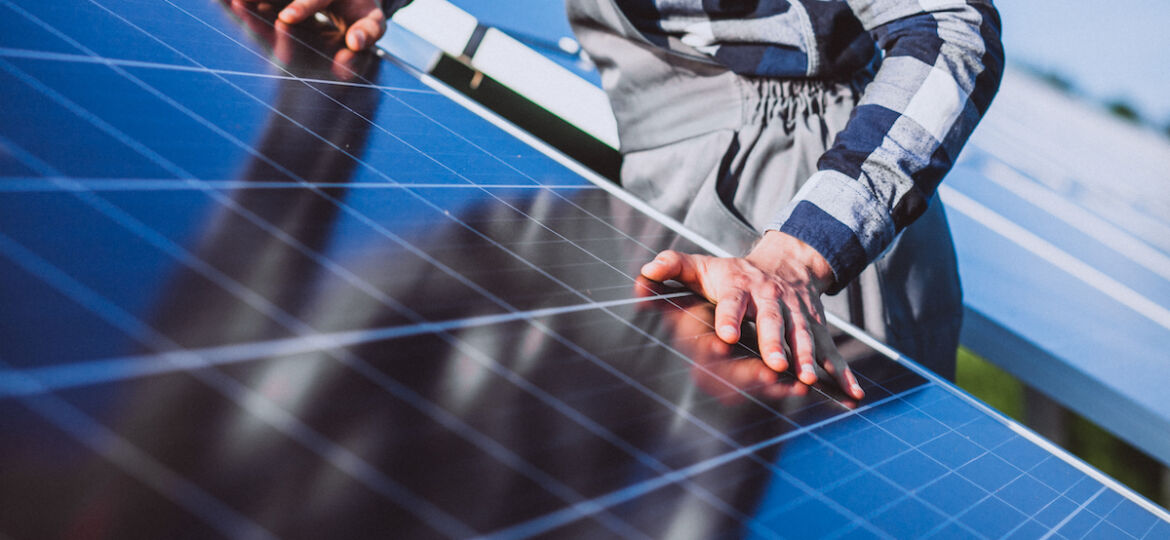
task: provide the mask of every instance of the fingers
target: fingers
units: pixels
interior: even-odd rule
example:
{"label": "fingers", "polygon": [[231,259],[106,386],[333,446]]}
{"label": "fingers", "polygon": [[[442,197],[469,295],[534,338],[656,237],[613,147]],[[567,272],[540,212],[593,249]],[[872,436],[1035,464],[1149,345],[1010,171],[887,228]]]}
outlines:
{"label": "fingers", "polygon": [[798,314],[793,314],[790,310],[785,330],[785,336],[792,350],[792,356],[795,363],[797,378],[808,386],[813,384],[818,380],[814,369],[815,357],[815,349],[814,340],[807,321]]}
{"label": "fingers", "polygon": [[272,53],[274,58],[283,66],[288,66],[292,60],[296,49],[296,45],[290,33],[292,28],[287,24],[277,19],[274,25],[274,39],[272,43]]}
{"label": "fingers", "polygon": [[839,353],[826,327],[818,324],[813,327],[817,350],[820,355],[822,367],[835,381],[845,394],[859,401],[864,397],[864,393],[847,363]]}
{"label": "fingers", "polygon": [[293,0],[278,14],[278,18],[283,22],[287,24],[295,24],[303,21],[317,12],[328,6],[333,0]]}
{"label": "fingers", "polygon": [[[665,250],[640,269],[644,277],[656,281],[677,280],[715,303],[715,334],[723,343],[736,344],[741,338],[740,329],[745,316],[755,317],[760,355],[766,366],[776,371],[784,371],[792,363],[798,380],[809,386],[818,381],[815,366],[819,363],[848,396],[860,400],[864,394],[852,372],[838,352],[825,325],[818,289],[807,286],[808,282],[799,275],[791,276],[766,272],[745,259],[720,259]],[[785,354],[785,343],[790,351]]]}
{"label": "fingers", "polygon": [[807,394],[809,387],[801,383],[793,381],[787,382],[780,382],[768,385],[762,388],[762,394],[771,399],[781,399],[791,397],[802,397]]}
{"label": "fingers", "polygon": [[347,48],[340,48],[334,56],[331,71],[338,80],[347,82],[352,80],[357,74],[354,68],[357,57],[355,52]]}
{"label": "fingers", "polygon": [[659,295],[664,288],[660,283],[659,283],[640,275],[635,280],[634,291],[635,297],[642,298]]}
{"label": "fingers", "polygon": [[721,297],[716,300],[716,309],[715,316],[716,334],[725,342],[731,344],[736,343],[739,339],[741,325],[748,306],[748,292],[742,289],[734,288],[729,288]]}
{"label": "fingers", "polygon": [[231,0],[229,7],[233,14],[245,24],[251,32],[255,34],[262,40],[267,43],[272,43],[275,38],[274,36],[275,32],[273,26],[265,22],[262,18],[254,16],[251,11],[258,8],[250,3],[246,3],[242,0]]}
{"label": "fingers", "polygon": [[678,279],[682,272],[686,257],[685,255],[671,250],[666,250],[658,254],[653,260],[646,264],[641,269],[641,274],[649,279],[660,282],[672,279]]}
{"label": "fingers", "polygon": [[357,51],[363,50],[373,45],[384,34],[386,27],[385,17],[381,9],[375,9],[360,19],[352,23],[346,34],[346,45],[350,50]]}
{"label": "fingers", "polygon": [[784,324],[778,301],[765,298],[756,300],[756,324],[761,356],[765,364],[770,368],[778,372],[786,370],[789,365],[784,354],[782,340]]}
{"label": "fingers", "polygon": [[294,0],[278,13],[279,22],[291,25],[305,21],[315,14],[330,6],[345,23],[340,25],[345,31],[345,46],[352,51],[359,51],[369,48],[384,35],[386,27],[386,18],[384,12],[378,7],[379,3],[373,0]]}

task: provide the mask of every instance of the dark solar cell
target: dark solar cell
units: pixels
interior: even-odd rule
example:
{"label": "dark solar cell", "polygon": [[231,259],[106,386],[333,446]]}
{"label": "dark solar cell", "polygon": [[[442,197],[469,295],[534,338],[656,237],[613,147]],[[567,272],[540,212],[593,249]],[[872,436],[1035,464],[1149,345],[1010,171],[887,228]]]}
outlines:
{"label": "dark solar cell", "polygon": [[769,373],[751,347],[721,345],[711,330],[712,307],[688,293],[636,280],[639,266],[661,248],[693,246],[674,230],[448,99],[396,64],[367,55],[340,81],[330,59],[336,47],[302,28],[278,51],[268,23],[207,1],[0,2],[0,334],[0,534],[20,539],[91,534],[110,537],[261,536],[530,537],[544,534],[630,537],[992,537],[1047,533],[1156,537],[1167,525],[1130,493],[1105,485],[951,389],[843,332],[836,336],[868,396],[850,403],[829,383],[804,388],[789,374]]}

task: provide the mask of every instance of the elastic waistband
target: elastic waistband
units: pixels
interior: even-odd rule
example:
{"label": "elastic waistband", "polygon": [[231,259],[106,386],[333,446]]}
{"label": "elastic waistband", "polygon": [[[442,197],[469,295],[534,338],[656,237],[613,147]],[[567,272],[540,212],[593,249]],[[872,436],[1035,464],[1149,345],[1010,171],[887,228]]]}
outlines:
{"label": "elastic waistband", "polygon": [[779,123],[787,133],[794,129],[797,120],[808,120],[810,116],[819,116],[831,107],[838,105],[846,101],[856,103],[866,80],[860,79],[846,83],[807,79],[778,79],[741,77],[744,83],[741,87],[743,121],[744,125],[771,125]]}
{"label": "elastic waistband", "polygon": [[740,75],[709,59],[690,56],[647,42],[632,26],[612,0],[582,0],[568,2],[570,20],[579,39],[598,67],[618,125],[622,149],[626,152],[650,149],[720,130],[738,130],[745,126],[780,121],[790,130],[796,120],[818,114],[832,104],[838,104],[843,100],[857,100],[861,89],[872,77],[872,71],[865,70],[848,83],[807,79],[774,79]]}

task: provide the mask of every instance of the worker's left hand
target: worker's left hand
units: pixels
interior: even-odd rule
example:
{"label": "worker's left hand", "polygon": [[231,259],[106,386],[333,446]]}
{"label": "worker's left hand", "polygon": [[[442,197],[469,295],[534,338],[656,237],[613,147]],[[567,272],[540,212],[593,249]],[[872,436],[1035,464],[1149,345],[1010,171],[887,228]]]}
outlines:
{"label": "worker's left hand", "polygon": [[739,341],[741,324],[747,316],[756,322],[760,353],[766,365],[779,372],[787,369],[790,361],[794,362],[798,379],[812,385],[817,379],[813,362],[820,365],[850,397],[860,400],[864,393],[831,339],[820,298],[833,281],[832,272],[826,260],[810,246],[791,236],[777,231],[769,231],[749,254],[742,258],[719,258],[703,255],[687,254],[669,250],[661,252],[641,269],[642,275],[655,281],[676,280],[716,304],[715,323],[716,335],[728,344]]}
{"label": "worker's left hand", "polygon": [[381,2],[377,0],[293,0],[278,13],[279,21],[289,24],[296,24],[308,19],[316,13],[327,9],[338,17],[345,26],[345,46],[353,51],[359,51],[371,47],[386,31],[386,17],[381,8]]}
{"label": "worker's left hand", "polygon": [[[263,44],[270,48],[274,58],[284,67],[291,67],[296,56],[310,50],[304,43],[305,36],[294,37],[296,22],[306,21],[314,12],[330,2],[319,0],[296,0],[291,2],[260,0],[220,0]],[[344,81],[352,80],[361,69],[361,62],[368,61],[352,47],[359,45],[369,47],[384,33],[385,21],[378,6],[378,0],[336,0],[331,11],[334,26],[344,31],[345,46],[339,43],[320,51],[312,51],[317,54],[333,51],[331,70],[338,79]],[[344,21],[353,17],[359,17],[352,25]],[[299,29],[310,32],[319,31],[324,28],[323,24],[320,29]],[[335,9],[343,9],[348,15],[339,15]],[[356,4],[369,4],[356,9]]]}

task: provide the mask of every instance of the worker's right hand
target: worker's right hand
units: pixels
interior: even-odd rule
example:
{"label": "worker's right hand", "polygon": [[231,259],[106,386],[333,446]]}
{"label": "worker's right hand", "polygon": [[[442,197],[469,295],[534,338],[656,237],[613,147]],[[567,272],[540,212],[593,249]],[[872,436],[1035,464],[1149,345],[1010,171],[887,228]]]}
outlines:
{"label": "worker's right hand", "polygon": [[819,364],[849,397],[860,400],[864,394],[855,377],[837,350],[828,330],[820,297],[833,281],[832,271],[825,259],[810,246],[793,237],[778,231],[768,231],[748,256],[740,258],[720,258],[666,250],[641,268],[642,275],[654,281],[676,280],[715,304],[715,330],[718,337],[730,345],[739,341],[741,324],[747,318],[755,318],[760,353],[765,364],[780,372],[793,363],[798,379],[809,385],[818,381],[813,364]]}

